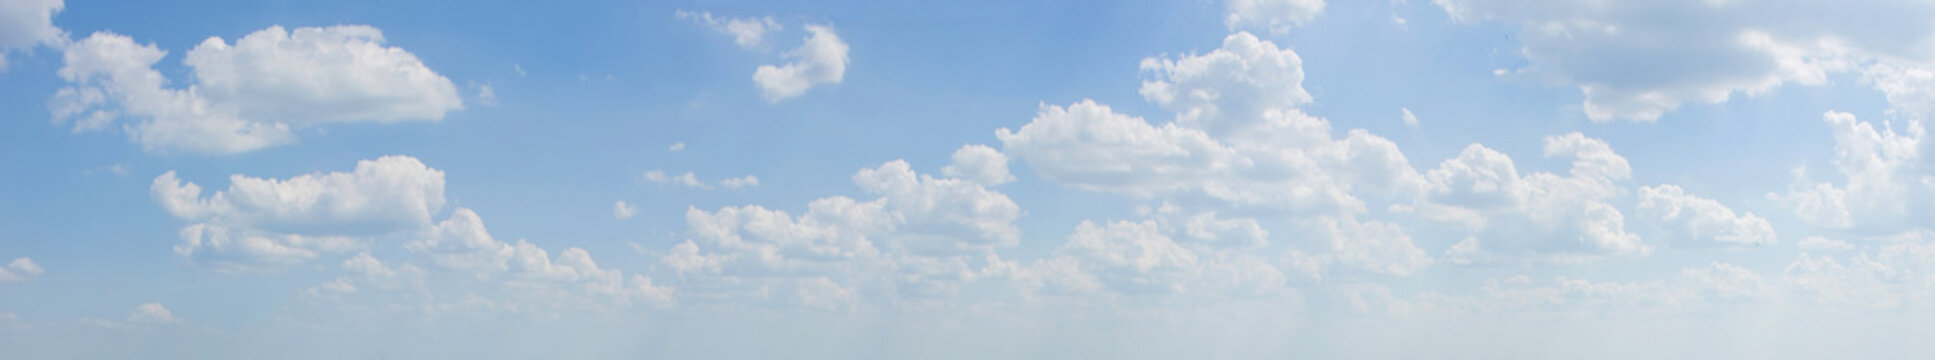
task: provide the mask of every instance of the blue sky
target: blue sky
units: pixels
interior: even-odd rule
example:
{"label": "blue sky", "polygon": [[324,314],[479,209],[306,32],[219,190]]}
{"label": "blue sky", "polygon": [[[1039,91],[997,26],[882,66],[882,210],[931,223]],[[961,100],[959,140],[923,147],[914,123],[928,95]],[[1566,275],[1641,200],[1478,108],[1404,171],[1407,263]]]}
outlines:
{"label": "blue sky", "polygon": [[1935,311],[1935,174],[1924,124],[1935,105],[1935,5],[1913,2],[1395,0],[1348,2],[1281,0],[1078,2],[585,2],[581,3],[205,2],[116,3],[0,0],[0,281],[0,358],[826,358],[1753,358],[1896,357],[1932,350],[1912,335]]}

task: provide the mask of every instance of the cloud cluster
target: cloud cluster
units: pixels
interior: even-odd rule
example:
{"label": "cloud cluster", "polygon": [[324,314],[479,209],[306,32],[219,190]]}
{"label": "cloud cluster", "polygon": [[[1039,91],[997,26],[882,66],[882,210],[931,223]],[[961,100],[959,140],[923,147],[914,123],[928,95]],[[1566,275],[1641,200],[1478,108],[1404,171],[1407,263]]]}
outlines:
{"label": "cloud cluster", "polygon": [[280,180],[233,175],[228,188],[203,197],[200,185],[181,181],[173,171],[157,176],[150,191],[156,202],[173,216],[194,223],[182,229],[182,241],[174,250],[191,261],[225,271],[256,271],[282,269],[327,255],[363,251],[339,265],[345,275],[304,292],[321,298],[336,299],[361,292],[358,285],[426,292],[426,269],[406,260],[402,265],[387,265],[368,251],[376,241],[401,241],[402,248],[438,269],[460,273],[491,288],[515,289],[500,294],[508,298],[529,298],[524,304],[549,304],[564,300],[606,299],[619,306],[640,303],[664,308],[674,305],[672,288],[655,285],[650,277],[599,266],[584,248],[567,248],[556,254],[522,239],[514,242],[499,241],[486,230],[481,216],[468,208],[453,208],[442,222],[432,220],[445,206],[444,173],[408,156],[389,156],[359,162],[354,171],[306,174]]}
{"label": "cloud cluster", "polygon": [[57,124],[71,124],[76,132],[107,129],[118,121],[126,122],[120,128],[146,150],[223,154],[246,152],[296,142],[296,130],[332,123],[440,120],[446,113],[463,108],[453,82],[429,69],[413,54],[396,47],[385,46],[381,31],[369,26],[337,26],[288,30],[276,25],[242,37],[232,44],[213,36],[189,51],[183,61],[193,77],[183,89],[169,86],[170,80],[153,67],[167,54],[153,45],[140,45],[128,36],[100,31],[63,48],[64,65],[58,74],[71,85],[58,91],[49,104]]}

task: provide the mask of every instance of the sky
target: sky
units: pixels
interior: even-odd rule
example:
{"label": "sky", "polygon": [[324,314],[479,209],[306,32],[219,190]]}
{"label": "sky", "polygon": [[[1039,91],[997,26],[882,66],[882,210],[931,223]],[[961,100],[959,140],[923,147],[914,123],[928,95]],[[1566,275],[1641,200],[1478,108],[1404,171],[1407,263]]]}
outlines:
{"label": "sky", "polygon": [[1935,317],[1935,145],[1922,141],[1935,108],[1935,1],[1272,0],[876,2],[651,1],[516,2],[0,0],[0,358],[43,359],[924,359],[1903,358],[1935,351],[1920,335]]}

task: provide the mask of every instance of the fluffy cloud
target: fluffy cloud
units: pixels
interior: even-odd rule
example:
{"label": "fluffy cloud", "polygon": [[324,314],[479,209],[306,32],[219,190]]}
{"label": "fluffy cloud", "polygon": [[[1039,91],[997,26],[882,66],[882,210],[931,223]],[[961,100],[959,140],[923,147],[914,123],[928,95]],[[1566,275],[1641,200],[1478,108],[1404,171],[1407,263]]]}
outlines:
{"label": "fluffy cloud", "polygon": [[805,30],[809,32],[802,45],[783,54],[792,61],[782,65],[760,65],[752,76],[764,99],[774,103],[797,96],[816,86],[842,83],[849,61],[849,46],[827,25],[806,25]]}
{"label": "fluffy cloud", "polygon": [[287,233],[314,234],[372,234],[419,227],[429,223],[433,214],[444,206],[444,173],[408,156],[393,155],[371,160],[359,161],[353,171],[305,174],[285,179],[271,179],[232,175],[228,188],[202,198],[199,184],[181,182],[172,170],[157,177],[151,189],[154,199],[171,214],[181,219],[218,222]]}
{"label": "fluffy cloud", "polygon": [[200,185],[181,181],[172,170],[155,178],[150,192],[155,200],[173,216],[195,223],[181,230],[182,244],[175,248],[181,255],[225,268],[239,269],[259,265],[285,265],[312,259],[319,253],[334,253],[357,249],[360,237],[409,231],[429,226],[433,215],[444,207],[444,173],[407,156],[388,156],[373,160],[359,161],[355,171],[307,174],[284,179],[265,179],[232,174],[228,188],[203,197]]}
{"label": "fluffy cloud", "polygon": [[1248,208],[1318,212],[1360,212],[1366,208],[1354,191],[1362,189],[1379,196],[1402,196],[1422,188],[1422,180],[1393,142],[1361,130],[1351,130],[1342,138],[1334,138],[1330,123],[1290,107],[1310,101],[1309,96],[1301,87],[1302,71],[1296,54],[1243,32],[1225,37],[1222,48],[1206,54],[1143,61],[1144,72],[1154,77],[1144,80],[1141,91],[1145,99],[1176,112],[1176,121],[1156,125],[1137,117],[1116,113],[1110,107],[1085,100],[1065,107],[1044,105],[1033,120],[1017,130],[997,129],[1004,153],[1028,162],[1036,172],[1055,182],[1082,189],[1122,193],[1141,198],[1156,198],[1183,203],[1209,203]]}
{"label": "fluffy cloud", "polygon": [[1685,244],[1760,245],[1770,244],[1776,241],[1775,231],[1767,220],[1751,213],[1740,214],[1714,200],[1688,194],[1678,186],[1669,185],[1639,188],[1640,201],[1636,208],[1637,216],[1668,229],[1680,238],[1693,240]]}
{"label": "fluffy cloud", "polygon": [[679,10],[674,13],[679,18],[693,21],[706,26],[720,33],[733,36],[735,44],[743,48],[750,49],[763,48],[766,44],[766,35],[772,32],[781,30],[785,28],[771,17],[749,18],[738,18],[716,17],[708,11],[695,12]]}
{"label": "fluffy cloud", "polygon": [[1922,140],[1926,133],[1919,121],[1911,121],[1903,128],[1886,127],[1878,131],[1871,123],[1859,121],[1850,113],[1829,112],[1822,116],[1832,131],[1836,151],[1832,163],[1843,181],[1839,184],[1811,180],[1805,170],[1798,170],[1796,182],[1784,193],[1768,194],[1771,198],[1791,206],[1800,218],[1814,225],[1835,229],[1856,230],[1874,233],[1895,233],[1915,229],[1926,229],[1928,224],[1935,219],[1935,177],[1922,167]]}
{"label": "fluffy cloud", "polygon": [[13,260],[3,267],[0,267],[0,283],[31,280],[40,276],[45,270],[28,257],[20,257]]}
{"label": "fluffy cloud", "polygon": [[1935,4],[1896,1],[1786,2],[1776,5],[1750,1],[1633,1],[1611,2],[1584,0],[1548,1],[1532,5],[1500,0],[1435,0],[1455,20],[1464,22],[1497,21],[1519,25],[1521,52],[1530,64],[1516,73],[1577,86],[1585,96],[1584,111],[1595,121],[1622,119],[1650,121],[1686,103],[1720,103],[1737,94],[1758,94],[1788,83],[1824,84],[1831,73],[1846,71],[1876,60],[1924,62],[1935,45]]}
{"label": "fluffy cloud", "polygon": [[527,290],[604,296],[625,305],[638,302],[661,308],[675,305],[672,288],[654,284],[651,278],[635,274],[628,279],[620,270],[601,268],[586,250],[579,248],[567,248],[554,257],[546,250],[521,239],[514,244],[495,239],[487,230],[481,217],[470,209],[456,208],[448,219],[431,227],[424,236],[405,244],[405,249],[429,256],[433,263],[444,268],[471,272],[484,277],[500,277],[508,285]]}
{"label": "fluffy cloud", "polygon": [[186,89],[168,88],[168,79],[152,67],[167,54],[152,45],[139,45],[127,36],[100,31],[63,49],[66,64],[58,73],[72,85],[57,92],[49,104],[57,123],[72,123],[76,132],[104,129],[118,119],[128,119],[123,128],[134,141],[150,151],[176,150],[212,154],[238,153],[295,142],[294,130],[334,122],[388,122],[441,119],[447,112],[463,108],[453,82],[427,68],[416,56],[397,47],[386,47],[380,30],[365,26],[339,26],[286,30],[278,26],[254,32],[230,44],[219,38],[210,38],[188,52],[184,60],[194,79]]}
{"label": "fluffy cloud", "polygon": [[1429,172],[1431,187],[1416,210],[1424,217],[1454,224],[1468,231],[1471,237],[1454,247],[1449,254],[1454,262],[1480,261],[1494,256],[1527,255],[1547,259],[1567,259],[1609,254],[1638,255],[1649,253],[1651,247],[1641,242],[1638,236],[1626,232],[1624,215],[1607,201],[1625,191],[1615,183],[1630,177],[1630,165],[1604,141],[1572,133],[1545,138],[1546,157],[1563,157],[1572,159],[1571,171],[1565,176],[1544,172],[1535,172],[1521,176],[1509,156],[1477,144],[1470,145],[1456,158],[1447,160]]}
{"label": "fluffy cloud", "polygon": [[1268,112],[1277,111],[1311,101],[1311,96],[1301,87],[1304,77],[1300,57],[1293,51],[1262,40],[1247,32],[1239,32],[1226,37],[1219,49],[1201,55],[1187,55],[1176,58],[1146,58],[1139,65],[1148,77],[1142,82],[1140,93],[1147,100],[1177,113],[1176,120],[1178,124],[1193,128],[1203,129],[1215,136],[1223,136],[1229,132],[1269,118]]}
{"label": "fluffy cloud", "polygon": [[[974,181],[915,173],[905,161],[893,161],[856,172],[852,181],[863,190],[879,197],[865,202],[838,195],[811,201],[805,212],[797,215],[756,205],[721,208],[715,211],[688,209],[687,221],[692,241],[681,243],[660,256],[660,263],[679,274],[694,296],[765,298],[816,307],[828,307],[828,299],[860,300],[860,295],[886,293],[918,296],[950,292],[961,282],[972,281],[1001,263],[992,251],[1017,245],[1020,235],[1013,223],[1023,213],[1011,199]],[[792,292],[800,296],[775,296]]]}
{"label": "fluffy cloud", "polygon": [[64,5],[62,0],[26,0],[0,3],[0,71],[6,70],[9,64],[7,57],[12,52],[29,50],[41,44],[58,44],[66,39],[66,32],[53,25],[52,19],[55,14],[61,11]]}
{"label": "fluffy cloud", "polygon": [[1287,32],[1290,28],[1310,21],[1324,10],[1325,0],[1226,0],[1226,24],[1230,29],[1246,28],[1267,30],[1274,33]]}
{"label": "fluffy cloud", "polygon": [[1068,240],[1057,252],[1063,257],[1076,260],[1087,273],[1098,277],[1099,281],[1109,288],[1127,292],[1179,292],[1185,290],[1183,279],[1197,275],[1199,260],[1195,253],[1181,246],[1160,232],[1156,223],[1148,221],[1138,222],[1116,221],[1101,227],[1087,220],[1078,225]]}
{"label": "fluffy cloud", "polygon": [[1337,265],[1372,273],[1399,276],[1408,276],[1433,263],[1433,259],[1413,243],[1411,236],[1396,224],[1343,218],[1326,217],[1318,221],[1320,232],[1328,237],[1332,259]]}
{"label": "fluffy cloud", "polygon": [[943,168],[942,174],[950,177],[971,180],[988,186],[1004,184],[1015,181],[1015,177],[1009,173],[1007,156],[998,151],[986,145],[966,145],[952,154],[952,163]]}

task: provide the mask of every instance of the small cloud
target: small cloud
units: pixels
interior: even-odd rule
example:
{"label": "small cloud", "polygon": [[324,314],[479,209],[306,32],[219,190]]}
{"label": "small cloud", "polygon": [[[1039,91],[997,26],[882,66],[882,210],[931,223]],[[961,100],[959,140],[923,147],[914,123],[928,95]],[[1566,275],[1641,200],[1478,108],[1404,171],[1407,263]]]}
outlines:
{"label": "small cloud", "polygon": [[[663,184],[678,185],[690,188],[703,189],[714,189],[714,185],[699,179],[693,172],[687,172],[680,174],[670,174],[661,170],[651,170],[643,174],[644,180],[655,183]],[[732,189],[738,189],[759,186],[759,179],[752,174],[740,177],[723,179],[718,182],[717,186]]]}
{"label": "small cloud", "polygon": [[636,206],[621,200],[616,202],[615,203],[613,209],[613,215],[615,219],[622,220],[628,219],[632,217],[636,214],[637,210]]}
{"label": "small cloud", "polygon": [[1407,108],[1401,108],[1401,113],[1402,119],[1404,124],[1411,127],[1415,127],[1419,126],[1419,121],[1412,111]]}
{"label": "small cloud", "polygon": [[478,104],[489,107],[498,105],[497,97],[492,86],[472,83],[472,87],[476,90],[476,99]]}
{"label": "small cloud", "polygon": [[11,282],[31,280],[43,274],[45,270],[28,257],[21,257],[13,260],[4,267],[0,267],[0,282]]}
{"label": "small cloud", "polygon": [[783,29],[782,25],[770,17],[750,18],[736,18],[716,17],[711,13],[704,11],[695,12],[679,10],[674,13],[678,18],[690,20],[724,34],[731,35],[734,39],[735,44],[745,49],[759,49],[765,47],[765,35]]}
{"label": "small cloud", "polygon": [[518,76],[523,77],[528,75],[525,69],[521,68],[521,64],[515,63],[513,65],[513,69]]}
{"label": "small cloud", "polygon": [[171,311],[161,304],[157,302],[152,302],[137,306],[125,320],[129,323],[176,323],[182,320],[175,316]]}
{"label": "small cloud", "polygon": [[721,185],[727,188],[736,189],[750,187],[754,187],[759,185],[759,179],[755,176],[751,175],[747,175],[742,177],[725,179],[721,181]]}
{"label": "small cloud", "polygon": [[698,179],[694,173],[688,172],[677,175],[669,175],[665,172],[660,170],[652,170],[644,173],[643,178],[648,181],[661,184],[675,184],[693,188],[710,189],[711,187]]}
{"label": "small cloud", "polygon": [[668,152],[680,152],[686,148],[686,144],[682,142],[676,142],[668,147]]}

